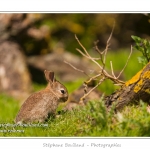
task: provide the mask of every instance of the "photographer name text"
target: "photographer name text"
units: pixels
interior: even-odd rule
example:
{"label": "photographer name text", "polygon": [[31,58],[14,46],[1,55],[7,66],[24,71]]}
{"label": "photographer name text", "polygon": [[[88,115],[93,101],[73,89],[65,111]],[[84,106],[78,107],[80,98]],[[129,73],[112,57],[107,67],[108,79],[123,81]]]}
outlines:
{"label": "photographer name text", "polygon": [[55,143],[43,143],[43,147],[48,148],[54,148],[69,147],[94,147],[92,148],[96,147],[94,148],[98,147],[103,148],[109,148],[107,147],[112,148],[120,148],[121,146],[121,144],[115,143],[108,143],[104,144],[98,143],[92,143],[88,144],[84,143],[70,143],[72,144],[68,143],[59,144]]}

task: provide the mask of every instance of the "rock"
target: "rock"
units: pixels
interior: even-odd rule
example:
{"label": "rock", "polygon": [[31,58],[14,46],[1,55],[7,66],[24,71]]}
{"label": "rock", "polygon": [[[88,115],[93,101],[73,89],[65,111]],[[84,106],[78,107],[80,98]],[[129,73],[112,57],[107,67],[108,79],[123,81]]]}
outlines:
{"label": "rock", "polygon": [[[29,57],[27,61],[29,66],[31,67],[31,65],[33,70],[33,67],[36,71],[38,69],[42,71],[42,73],[45,69],[54,71],[58,78],[60,78],[60,80],[64,82],[68,82],[76,80],[83,77],[86,78],[88,77],[85,74],[73,69],[72,67],[65,63],[64,64],[64,60],[70,63],[80,70],[84,70],[87,74],[90,74],[94,68],[94,70],[96,70],[94,65],[90,64],[87,60],[81,58],[73,54],[66,52],[62,52],[58,53],[54,52],[53,53],[47,54],[46,55],[34,56]],[[42,75],[41,78],[43,78]]]}
{"label": "rock", "polygon": [[3,93],[10,94],[8,95],[14,96],[18,99],[28,96],[28,93],[30,93],[32,88],[31,85],[30,75],[27,68],[24,55],[21,53],[21,49],[19,45],[13,42],[10,41],[0,42],[0,92]]}

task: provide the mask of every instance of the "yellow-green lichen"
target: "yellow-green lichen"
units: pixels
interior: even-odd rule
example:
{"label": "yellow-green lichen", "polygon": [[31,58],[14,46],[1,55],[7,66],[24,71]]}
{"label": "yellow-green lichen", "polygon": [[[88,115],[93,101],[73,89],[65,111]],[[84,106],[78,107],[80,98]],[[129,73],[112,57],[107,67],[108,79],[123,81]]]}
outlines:
{"label": "yellow-green lichen", "polygon": [[[140,80],[138,82],[134,88],[134,92],[137,93],[140,89],[141,91],[141,87],[143,86],[143,81],[146,79],[150,79],[150,71],[145,71],[143,75],[142,75]],[[150,92],[150,90],[148,89],[146,89],[145,92],[148,93]]]}
{"label": "yellow-green lichen", "polygon": [[143,76],[143,78],[148,79],[150,79],[150,71],[146,71]]}
{"label": "yellow-green lichen", "polygon": [[[134,76],[128,81],[124,84],[127,86],[128,86],[137,82],[137,85],[136,83],[134,88],[135,89],[133,89],[135,93],[139,92],[141,89],[145,80],[145,79],[149,79],[150,81],[150,70],[144,72],[143,75],[141,75],[143,71],[146,67],[147,65],[145,67]],[[150,89],[146,89],[145,91],[146,93],[150,93]]]}
{"label": "yellow-green lichen", "polygon": [[[140,78],[141,74],[145,68],[149,65],[150,65],[150,61],[146,66],[142,67],[144,68],[138,72],[138,73],[125,83],[126,86],[130,86],[128,85],[133,84],[137,82]],[[146,71],[144,74],[145,77],[150,79],[150,71]]]}
{"label": "yellow-green lichen", "polygon": [[141,91],[142,83],[143,85],[143,80],[141,79],[136,85],[134,88],[134,92],[137,93],[140,89]]}
{"label": "yellow-green lichen", "polygon": [[127,86],[129,86],[129,85],[134,83],[138,81],[140,78],[140,76],[142,72],[142,70],[140,71],[128,81],[124,84]]}

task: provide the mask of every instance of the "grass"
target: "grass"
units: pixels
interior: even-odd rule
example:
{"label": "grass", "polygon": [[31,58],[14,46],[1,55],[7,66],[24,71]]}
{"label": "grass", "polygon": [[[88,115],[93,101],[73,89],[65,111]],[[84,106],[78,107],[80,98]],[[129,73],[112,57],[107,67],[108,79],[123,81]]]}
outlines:
{"label": "grass", "polygon": [[[99,100],[100,101],[93,101],[88,103],[84,108],[80,108],[76,110],[70,112],[66,112],[62,113],[59,117],[55,118],[50,118],[49,121],[42,124],[32,124],[28,125],[24,124],[21,126],[14,126],[15,124],[13,122],[14,115],[10,115],[6,121],[1,120],[0,129],[0,136],[9,137],[33,137],[37,136],[42,137],[69,137],[73,136],[82,137],[130,137],[140,136],[141,137],[146,136],[150,136],[150,124],[149,126],[150,118],[150,114],[147,112],[145,104],[141,102],[138,106],[126,106],[122,112],[115,114],[114,115],[113,110],[108,113],[106,111],[103,101]],[[13,103],[11,110],[12,112],[16,112],[16,109],[12,107],[17,105]]]}
{"label": "grass", "polygon": [[[91,101],[85,106],[73,111],[67,112],[60,111],[62,107],[59,107],[57,113],[60,114],[59,117],[51,118],[46,122],[42,124],[31,124],[29,125],[25,124],[21,126],[16,126],[13,121],[18,111],[20,106],[18,101],[13,98],[3,94],[0,94],[0,137],[36,137],[34,136],[42,137],[70,137],[74,136],[81,137],[141,137],[146,136],[144,137],[150,136],[150,115],[146,109],[147,105],[141,102],[140,101],[139,105],[133,105],[127,106],[120,112],[116,114],[113,113],[113,109],[108,114],[106,111],[103,100],[102,98],[96,101]],[[128,52],[119,52],[113,53],[107,56],[108,60],[112,59],[114,66],[114,70],[121,70],[124,64],[126,59],[128,56]],[[138,53],[134,53],[125,71],[124,76],[125,80],[130,79],[135,73],[141,69],[141,67],[138,63],[136,58],[138,55]],[[107,94],[113,92],[116,88],[112,83],[107,81],[107,82],[101,85],[99,89]],[[69,93],[76,89],[83,83],[84,79],[80,79],[71,83],[67,83],[65,84],[68,89]],[[34,84],[35,92],[41,89],[45,86],[43,85]],[[116,60],[117,55],[120,57]],[[109,60],[107,63],[109,64]]]}

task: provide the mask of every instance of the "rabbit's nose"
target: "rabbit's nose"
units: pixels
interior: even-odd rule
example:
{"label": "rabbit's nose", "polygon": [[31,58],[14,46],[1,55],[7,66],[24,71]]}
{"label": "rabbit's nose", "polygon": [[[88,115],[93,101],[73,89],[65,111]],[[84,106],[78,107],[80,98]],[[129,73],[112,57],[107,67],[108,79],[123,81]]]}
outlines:
{"label": "rabbit's nose", "polygon": [[66,96],[61,98],[61,102],[66,102],[68,99],[68,95],[66,95]]}

